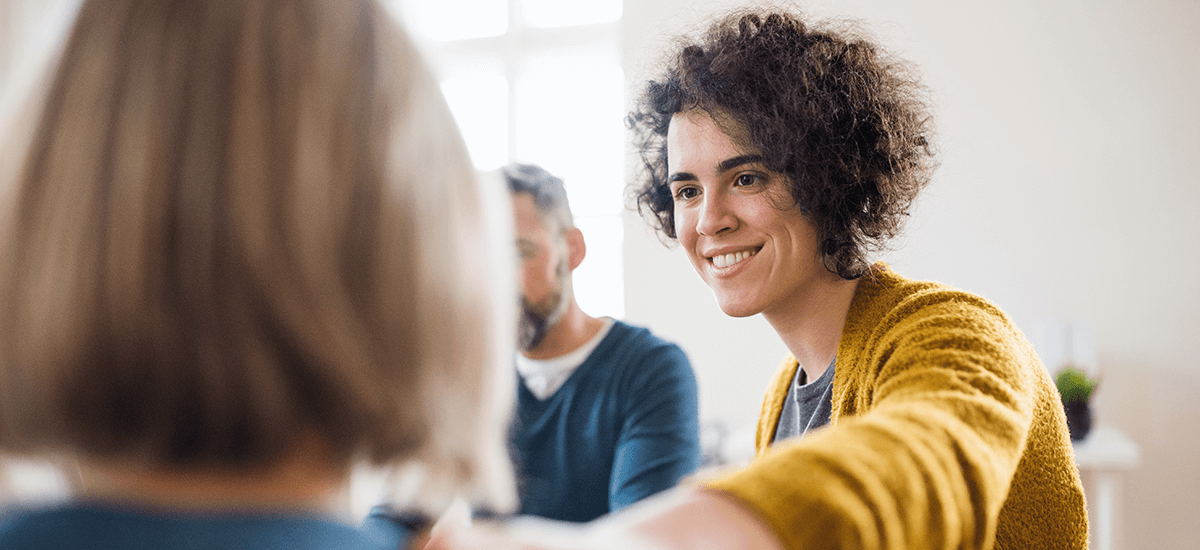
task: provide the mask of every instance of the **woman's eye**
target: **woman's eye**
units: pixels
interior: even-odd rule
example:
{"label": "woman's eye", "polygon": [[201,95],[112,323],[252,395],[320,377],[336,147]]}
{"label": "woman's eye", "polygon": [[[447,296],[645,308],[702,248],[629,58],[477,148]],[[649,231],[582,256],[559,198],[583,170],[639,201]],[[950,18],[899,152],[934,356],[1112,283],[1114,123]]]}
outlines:
{"label": "woman's eye", "polygon": [[754,174],[741,174],[736,178],[735,183],[736,186],[750,186],[755,184],[760,181],[760,177]]}
{"label": "woman's eye", "polygon": [[676,200],[689,200],[694,198],[700,194],[697,188],[691,187],[682,187],[676,191],[674,195]]}

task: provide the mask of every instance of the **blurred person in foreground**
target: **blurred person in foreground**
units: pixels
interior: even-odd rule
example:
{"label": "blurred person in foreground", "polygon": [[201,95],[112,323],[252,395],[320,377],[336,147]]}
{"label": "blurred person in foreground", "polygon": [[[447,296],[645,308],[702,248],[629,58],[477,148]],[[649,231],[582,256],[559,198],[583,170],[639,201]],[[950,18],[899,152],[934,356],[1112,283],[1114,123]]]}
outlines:
{"label": "blurred person in foreground", "polygon": [[674,48],[661,75],[647,84],[631,121],[647,172],[636,188],[640,209],[664,235],[677,240],[725,313],[738,318],[762,313],[791,352],[769,386],[759,420],[756,460],[745,468],[649,500],[581,529],[525,522],[502,529],[447,532],[433,548],[571,548],[768,549],[1087,548],[1087,522],[1084,499],[1060,401],[1049,376],[1023,335],[997,306],[980,297],[936,283],[909,280],[870,258],[898,234],[914,200],[934,169],[929,112],[914,71],[847,24],[815,24],[793,13],[745,10],[720,18],[703,35]]}
{"label": "blurred person in foreground", "polygon": [[415,535],[405,522],[377,516],[357,527],[346,511],[346,484],[353,463],[393,468],[410,463],[423,465],[429,483],[505,510],[515,499],[503,441],[512,382],[511,264],[507,211],[492,211],[504,191],[487,201],[435,83],[397,22],[372,0],[88,0],[83,3],[22,149],[23,165],[2,204],[0,266],[0,452],[71,459],[78,464],[78,490],[71,501],[45,508],[17,508],[0,514],[0,546],[6,550],[59,548],[136,549],[394,549],[410,547]]}
{"label": "blurred person in foreground", "polygon": [[517,389],[517,410],[510,439],[517,476],[520,513],[565,521],[589,521],[671,487],[698,467],[699,459],[697,383],[688,358],[680,348],[651,334],[649,330],[609,318],[591,317],[576,304],[572,274],[587,255],[583,233],[574,224],[563,181],[536,165],[512,164],[500,170],[512,196],[517,246],[521,263],[522,310],[516,366],[520,379]]}

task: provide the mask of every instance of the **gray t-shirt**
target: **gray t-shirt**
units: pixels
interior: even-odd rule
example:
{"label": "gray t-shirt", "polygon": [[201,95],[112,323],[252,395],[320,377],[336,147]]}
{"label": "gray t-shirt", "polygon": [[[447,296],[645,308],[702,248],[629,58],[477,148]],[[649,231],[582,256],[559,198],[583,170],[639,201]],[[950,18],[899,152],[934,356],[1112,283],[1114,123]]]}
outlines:
{"label": "gray t-shirt", "polygon": [[831,388],[835,370],[835,360],[818,379],[810,383],[805,383],[804,370],[798,367],[783,406],[775,434],[774,442],[794,437],[802,438],[808,431],[828,424],[831,416],[832,396]]}

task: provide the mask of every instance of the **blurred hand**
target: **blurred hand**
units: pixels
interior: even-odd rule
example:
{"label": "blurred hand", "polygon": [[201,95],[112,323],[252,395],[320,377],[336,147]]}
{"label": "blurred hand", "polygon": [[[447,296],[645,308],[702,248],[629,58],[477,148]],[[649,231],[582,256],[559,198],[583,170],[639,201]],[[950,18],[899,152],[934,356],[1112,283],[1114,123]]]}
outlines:
{"label": "blurred hand", "polygon": [[566,523],[527,517],[522,517],[502,523],[479,522],[469,527],[461,525],[444,525],[432,532],[424,550],[557,550],[599,548],[594,536],[586,525]]}
{"label": "blurred hand", "polygon": [[481,523],[469,528],[446,528],[433,533],[425,550],[725,550],[779,550],[783,547],[763,521],[731,497],[712,490],[680,487],[656,496],[623,510],[586,524],[567,523],[528,517],[522,517],[502,523]]}

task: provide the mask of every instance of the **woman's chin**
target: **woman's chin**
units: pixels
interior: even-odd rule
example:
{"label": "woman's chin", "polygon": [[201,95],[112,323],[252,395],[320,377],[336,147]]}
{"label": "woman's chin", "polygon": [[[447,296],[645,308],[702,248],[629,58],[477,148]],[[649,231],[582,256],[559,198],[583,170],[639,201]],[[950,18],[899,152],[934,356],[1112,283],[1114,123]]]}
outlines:
{"label": "woman's chin", "polygon": [[734,299],[730,298],[724,299],[718,295],[717,300],[718,305],[724,314],[731,317],[740,318],[749,317],[760,313],[763,309],[756,304],[745,300]]}

